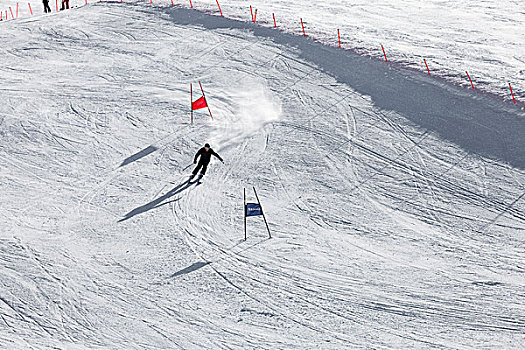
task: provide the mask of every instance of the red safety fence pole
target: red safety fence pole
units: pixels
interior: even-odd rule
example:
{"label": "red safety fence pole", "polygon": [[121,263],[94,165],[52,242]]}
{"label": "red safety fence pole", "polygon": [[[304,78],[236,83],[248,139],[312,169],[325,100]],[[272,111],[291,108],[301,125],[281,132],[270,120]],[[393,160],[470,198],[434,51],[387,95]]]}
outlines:
{"label": "red safety fence pole", "polygon": [[3,20],[3,11],[0,11],[0,20]]}
{"label": "red safety fence pole", "polygon": [[251,14],[252,22],[254,22],[254,19],[252,7],[250,4],[250,10]]}
{"label": "red safety fence pole", "polygon": [[223,14],[219,3],[218,0],[216,0],[216,2],[218,6],[220,13],[221,16],[223,16]]}
{"label": "red safety fence pole", "polygon": [[341,30],[337,29],[338,36],[339,48],[341,48],[340,32],[340,31]]}
{"label": "red safety fence pole", "polygon": [[15,18],[13,14],[13,12],[10,6],[9,9],[11,13],[12,18],[14,19]]}
{"label": "red safety fence pole", "polygon": [[471,79],[467,71],[466,73],[467,75],[471,84],[473,90],[474,89],[475,89]]}
{"label": "red safety fence pole", "polygon": [[28,3],[29,9],[32,16],[33,14],[32,9],[30,3]]}
{"label": "red safety fence pole", "polygon": [[385,50],[384,49],[383,45],[381,45],[383,53],[384,53],[385,61],[386,62],[388,62]]}
{"label": "red safety fence pole", "polygon": [[174,5],[173,0],[171,0],[172,7]]}
{"label": "red safety fence pole", "polygon": [[56,12],[58,12],[58,0],[56,0]]}
{"label": "red safety fence pole", "polygon": [[275,16],[274,12],[273,14],[272,12],[274,24],[274,28],[277,28]]}
{"label": "red safety fence pole", "polygon": [[190,7],[193,8],[192,2],[193,1],[189,0],[190,4]]}
{"label": "red safety fence pole", "polygon": [[513,93],[512,88],[510,83],[509,82],[509,86],[511,93],[514,105],[515,103],[516,105],[516,103]]}
{"label": "red safety fence pole", "polygon": [[190,105],[191,115],[190,124],[193,124],[193,106],[192,89],[192,85],[190,82]]}
{"label": "red safety fence pole", "polygon": [[254,24],[256,21],[257,13],[257,9],[255,9],[254,18]]}
{"label": "red safety fence pole", "polygon": [[424,59],[424,62],[427,69],[428,75],[430,75],[430,73],[429,68],[427,64],[426,59]]}
{"label": "red safety fence pole", "polygon": [[305,30],[302,18],[299,20],[301,20],[301,24],[303,32],[303,36],[306,37]]}
{"label": "red safety fence pole", "polygon": [[19,5],[17,2],[16,7],[16,18],[18,18],[18,9]]}

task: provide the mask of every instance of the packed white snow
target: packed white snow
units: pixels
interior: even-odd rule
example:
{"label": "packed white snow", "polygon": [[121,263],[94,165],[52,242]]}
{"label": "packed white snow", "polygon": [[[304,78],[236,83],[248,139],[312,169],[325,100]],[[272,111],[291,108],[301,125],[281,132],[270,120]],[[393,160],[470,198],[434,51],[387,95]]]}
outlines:
{"label": "packed white snow", "polygon": [[[426,73],[425,59],[433,76],[441,77],[460,85],[470,88],[469,74],[476,89],[496,94],[510,102],[512,98],[509,83],[512,87],[516,100],[525,102],[525,7],[521,0],[433,0],[429,1],[409,0],[350,0],[346,1],[336,0],[313,1],[303,0],[219,0],[218,4],[224,16],[250,22],[253,18],[261,25],[274,26],[274,14],[277,27],[302,36],[301,18],[307,35],[330,45],[338,46],[338,28],[342,47],[383,60],[382,44],[385,49],[388,60]],[[216,0],[173,0],[173,4],[189,8],[190,4],[196,9],[217,15],[221,14]],[[9,6],[16,17],[17,2],[19,7],[19,18],[31,16],[28,3],[15,0],[0,0],[0,9],[4,17],[12,18]],[[171,6],[172,0],[143,0],[145,6]],[[42,1],[32,0],[28,2],[36,16],[43,12]],[[70,6],[85,6],[86,0],[70,0]],[[50,6],[53,12],[61,7],[61,1],[51,1]],[[93,0],[88,0],[88,4],[97,3]]]}
{"label": "packed white snow", "polygon": [[[525,176],[522,147],[511,139],[518,126],[504,131],[486,127],[491,136],[506,147],[490,149],[486,156],[474,151],[476,134],[461,146],[449,139],[445,129],[421,127],[411,115],[378,106],[378,97],[360,93],[305,58],[295,45],[284,45],[245,29],[233,28],[180,24],[179,18],[197,15],[175,8],[162,10],[140,4],[98,3],[50,16],[40,16],[1,23],[0,157],[0,348],[11,349],[252,349],[518,349],[525,343]],[[507,103],[494,103],[439,82],[420,82],[458,98],[450,101],[450,109],[459,108],[456,101],[472,101],[497,112],[502,123],[521,123],[524,113]],[[202,184],[187,183],[195,153],[207,141],[225,160],[225,165],[213,159]],[[262,217],[248,218],[248,240],[244,241],[243,188],[250,202],[256,201],[252,186],[257,189],[272,235],[270,240]],[[214,119],[203,109],[195,112],[193,126],[190,122],[190,82],[197,99],[201,81]],[[465,106],[464,121],[485,128],[485,121],[472,118]],[[441,118],[448,111],[438,111],[429,118]],[[394,68],[385,78],[399,79]],[[406,73],[407,84],[420,78]]]}

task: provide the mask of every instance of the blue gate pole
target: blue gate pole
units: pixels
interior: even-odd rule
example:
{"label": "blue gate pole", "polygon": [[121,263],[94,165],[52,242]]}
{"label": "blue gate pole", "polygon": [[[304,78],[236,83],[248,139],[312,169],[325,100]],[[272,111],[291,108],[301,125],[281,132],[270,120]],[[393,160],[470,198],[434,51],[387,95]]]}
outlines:
{"label": "blue gate pole", "polygon": [[259,206],[261,209],[261,213],[263,217],[265,224],[269,234],[269,238],[272,238],[271,235],[268,224],[265,217],[264,212],[264,211],[260,202],[259,198],[255,189],[255,187],[253,187],[254,192],[258,202]]}
{"label": "blue gate pole", "polygon": [[246,211],[246,189],[244,188],[243,204],[244,218],[244,239],[246,242],[247,238],[247,231],[246,216],[247,212]]}

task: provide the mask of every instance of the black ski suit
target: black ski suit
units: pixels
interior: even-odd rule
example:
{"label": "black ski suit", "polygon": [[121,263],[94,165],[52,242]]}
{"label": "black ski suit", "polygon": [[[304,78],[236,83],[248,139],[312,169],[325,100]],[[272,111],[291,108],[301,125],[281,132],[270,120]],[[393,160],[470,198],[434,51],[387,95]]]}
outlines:
{"label": "black ski suit", "polygon": [[222,162],[223,160],[217,153],[210,148],[206,149],[207,148],[203,147],[196,154],[194,159],[194,163],[197,163],[197,159],[200,155],[200,159],[197,166],[193,171],[191,174],[196,175],[201,167],[202,167],[201,174],[204,175],[206,171],[212,155],[216,157]]}
{"label": "black ski suit", "polygon": [[45,13],[51,12],[51,10],[49,6],[49,0],[43,0],[44,10]]}

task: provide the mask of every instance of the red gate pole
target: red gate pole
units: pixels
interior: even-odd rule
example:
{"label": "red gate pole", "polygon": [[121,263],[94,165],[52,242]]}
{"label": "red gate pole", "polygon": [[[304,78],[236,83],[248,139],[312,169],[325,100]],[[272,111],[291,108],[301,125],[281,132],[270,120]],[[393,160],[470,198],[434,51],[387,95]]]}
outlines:
{"label": "red gate pole", "polygon": [[272,12],[274,24],[274,28],[277,28],[275,16],[274,12],[273,14]]}
{"label": "red gate pole", "polygon": [[466,73],[467,75],[471,84],[473,90],[474,89],[475,89],[471,79],[467,71]]}
{"label": "red gate pole", "polygon": [[387,62],[388,62],[387,58],[383,45],[381,45],[384,55],[386,63]]}
{"label": "red gate pole", "polygon": [[428,75],[430,75],[430,73],[429,68],[427,64],[426,59],[424,59],[424,62],[427,69]]}
{"label": "red gate pole", "polygon": [[30,11],[31,15],[33,15],[33,14],[30,3],[28,3],[28,4]]}
{"label": "red gate pole", "polygon": [[216,0],[220,13],[221,16],[223,16],[223,14],[219,3],[218,0]]}
{"label": "red gate pole", "polygon": [[337,29],[338,35],[339,48],[341,48],[340,32],[340,31],[341,30]]}
{"label": "red gate pole", "polygon": [[14,19],[15,18],[13,14],[12,8],[10,6],[9,9],[11,13],[12,18]]}
{"label": "red gate pole", "polygon": [[305,30],[302,18],[301,19],[301,24],[303,32],[303,36],[306,37]]}
{"label": "red gate pole", "polygon": [[512,88],[510,83],[509,82],[509,86],[511,93],[514,105],[515,103],[516,105],[516,103],[513,93]]}
{"label": "red gate pole", "polygon": [[205,95],[205,94],[200,81],[199,80],[199,85],[201,89],[203,96],[206,102],[207,107],[211,118],[213,121],[213,117],[207,101]]}
{"label": "red gate pole", "polygon": [[18,18],[18,9],[19,5],[17,2],[16,11],[16,18]]}

